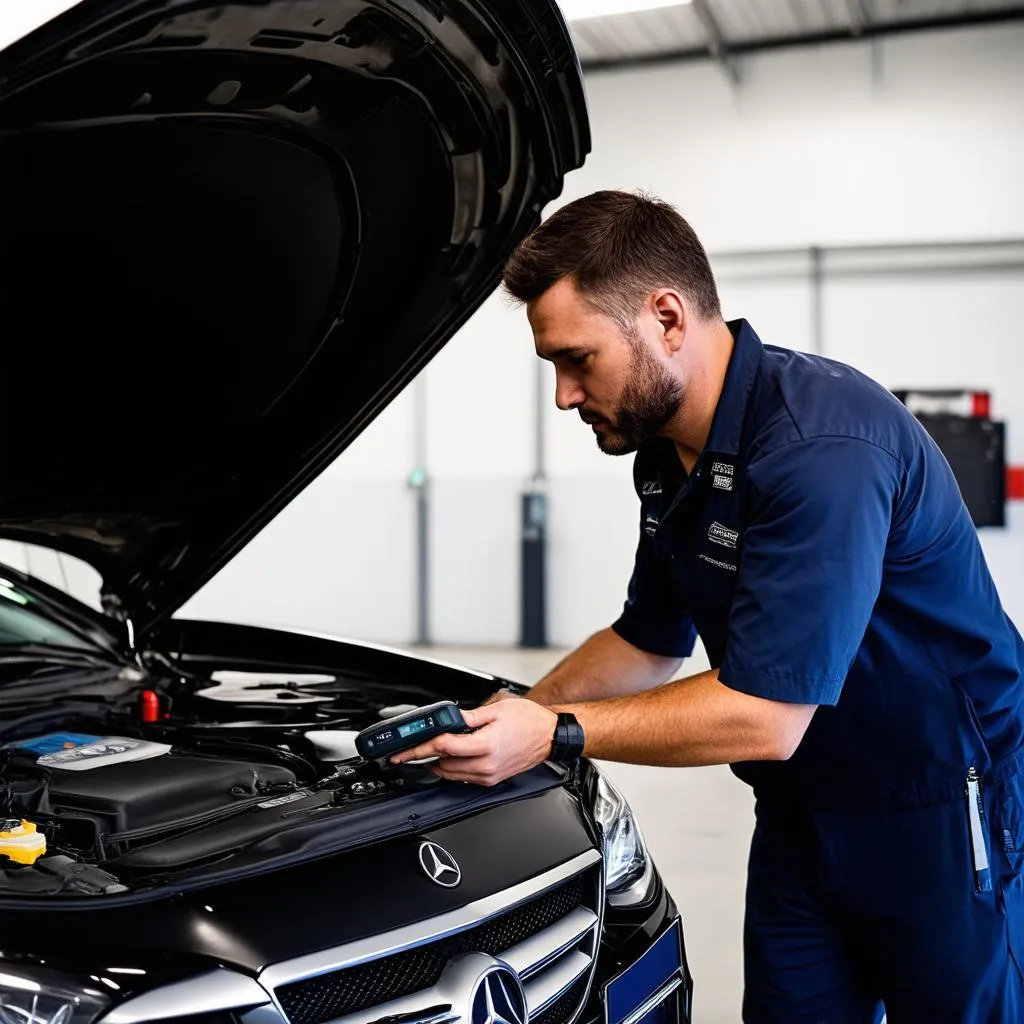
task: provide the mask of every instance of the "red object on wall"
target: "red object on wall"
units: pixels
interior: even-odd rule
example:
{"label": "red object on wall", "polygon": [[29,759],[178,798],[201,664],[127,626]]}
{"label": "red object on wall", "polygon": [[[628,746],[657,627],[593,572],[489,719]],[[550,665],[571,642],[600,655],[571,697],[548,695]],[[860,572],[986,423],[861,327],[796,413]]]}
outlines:
{"label": "red object on wall", "polygon": [[1013,500],[1024,500],[1024,466],[1012,466],[1007,468],[1006,494],[1008,499]]}
{"label": "red object on wall", "polygon": [[986,419],[990,418],[991,412],[991,400],[989,392],[974,392],[972,396],[972,413],[973,417]]}

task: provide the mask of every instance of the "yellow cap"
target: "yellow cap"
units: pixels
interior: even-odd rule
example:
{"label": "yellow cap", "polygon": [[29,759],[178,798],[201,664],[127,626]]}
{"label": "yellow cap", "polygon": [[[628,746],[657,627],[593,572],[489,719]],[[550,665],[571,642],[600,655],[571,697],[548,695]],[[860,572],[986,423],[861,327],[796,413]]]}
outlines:
{"label": "yellow cap", "polygon": [[26,820],[9,819],[0,823],[0,855],[5,855],[17,863],[32,864],[46,852],[46,837],[38,832],[35,824]]}

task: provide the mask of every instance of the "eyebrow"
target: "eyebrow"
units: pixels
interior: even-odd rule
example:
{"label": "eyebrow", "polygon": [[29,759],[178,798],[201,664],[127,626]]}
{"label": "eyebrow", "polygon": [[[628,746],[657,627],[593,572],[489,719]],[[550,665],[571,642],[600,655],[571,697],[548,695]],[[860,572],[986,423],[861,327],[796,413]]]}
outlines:
{"label": "eyebrow", "polygon": [[586,347],[578,346],[563,346],[545,354],[539,354],[541,358],[551,362],[564,358],[583,355],[589,351]]}

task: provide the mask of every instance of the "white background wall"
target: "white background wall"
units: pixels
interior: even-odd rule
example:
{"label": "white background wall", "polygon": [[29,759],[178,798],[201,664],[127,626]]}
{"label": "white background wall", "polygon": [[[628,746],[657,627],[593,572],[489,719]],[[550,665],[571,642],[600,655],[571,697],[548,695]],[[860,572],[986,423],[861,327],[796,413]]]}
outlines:
{"label": "white background wall", "polygon": [[[595,74],[588,78],[594,149],[585,167],[571,177],[557,205],[599,188],[644,188],[677,204],[711,250],[1024,237],[1024,28],[999,26],[781,51],[741,59],[739,87],[709,61]],[[444,643],[513,644],[518,636],[518,491],[532,470],[535,360],[525,316],[496,294],[435,360],[417,383],[426,407],[425,436],[418,438],[431,478],[431,608],[433,640]],[[405,481],[416,462],[417,440],[413,396],[406,392],[333,467],[183,610],[186,614],[294,625],[402,644],[414,639],[414,498]],[[1018,269],[827,276],[823,312],[825,353],[863,369],[888,387],[947,386],[991,389],[995,415],[1008,421],[1010,461],[1024,463],[1024,274]],[[555,645],[573,645],[614,618],[621,604],[636,537],[636,503],[630,485],[630,460],[604,457],[577,418],[554,410],[552,376],[546,367],[545,449],[550,482],[550,636]],[[765,341],[805,349],[812,341],[810,288],[802,273],[743,281],[724,260],[717,268],[727,317],[747,316]],[[1007,531],[983,530],[983,541],[1011,616],[1024,625],[1024,505],[1015,503]]]}

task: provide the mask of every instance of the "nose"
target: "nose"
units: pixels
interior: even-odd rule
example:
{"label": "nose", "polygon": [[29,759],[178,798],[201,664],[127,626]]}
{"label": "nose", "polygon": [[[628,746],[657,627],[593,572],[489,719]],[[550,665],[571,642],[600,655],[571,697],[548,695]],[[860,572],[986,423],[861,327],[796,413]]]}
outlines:
{"label": "nose", "polygon": [[568,411],[583,404],[585,398],[585,394],[581,386],[567,375],[560,371],[556,371],[556,392],[555,396],[556,406],[562,411]]}

